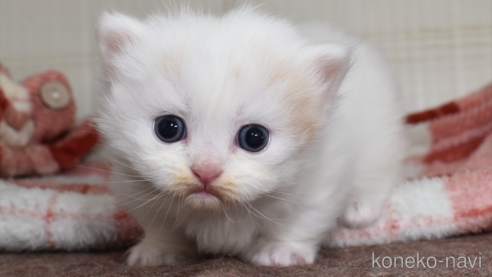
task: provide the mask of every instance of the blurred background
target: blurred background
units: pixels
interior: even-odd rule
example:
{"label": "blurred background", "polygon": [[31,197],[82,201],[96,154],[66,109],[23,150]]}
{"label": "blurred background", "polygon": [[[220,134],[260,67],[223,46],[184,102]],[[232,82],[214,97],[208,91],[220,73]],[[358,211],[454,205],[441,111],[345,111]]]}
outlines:
{"label": "blurred background", "polygon": [[[492,80],[492,0],[251,0],[192,0],[186,2],[195,7],[201,7],[215,14],[219,14],[246,3],[250,3],[274,14],[289,18],[295,22],[310,20],[328,20],[356,35],[364,38],[377,45],[393,64],[401,86],[401,92],[406,111],[415,111],[436,105],[478,89]],[[166,4],[174,1],[158,0],[0,0],[0,62],[10,69],[14,78],[19,81],[30,75],[50,69],[60,70],[69,77],[75,94],[78,107],[78,120],[95,111],[99,90],[97,45],[95,39],[95,28],[98,17],[103,10],[124,12],[141,18],[147,14],[165,10]]]}

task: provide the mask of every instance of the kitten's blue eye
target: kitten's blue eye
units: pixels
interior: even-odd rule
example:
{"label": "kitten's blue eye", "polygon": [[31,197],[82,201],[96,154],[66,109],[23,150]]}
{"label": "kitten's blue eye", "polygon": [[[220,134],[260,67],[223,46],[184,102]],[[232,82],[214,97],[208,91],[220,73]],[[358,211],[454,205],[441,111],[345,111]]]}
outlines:
{"label": "kitten's blue eye", "polygon": [[268,142],[269,134],[267,130],[263,126],[259,125],[251,124],[253,125],[247,125],[241,128],[238,134],[238,143],[240,147],[248,151],[252,152],[256,152],[260,151],[265,148]]}
{"label": "kitten's blue eye", "polygon": [[166,115],[157,118],[154,123],[154,130],[158,138],[162,141],[168,143],[172,143],[183,139],[185,135],[186,131],[185,125],[182,119],[173,115]]}

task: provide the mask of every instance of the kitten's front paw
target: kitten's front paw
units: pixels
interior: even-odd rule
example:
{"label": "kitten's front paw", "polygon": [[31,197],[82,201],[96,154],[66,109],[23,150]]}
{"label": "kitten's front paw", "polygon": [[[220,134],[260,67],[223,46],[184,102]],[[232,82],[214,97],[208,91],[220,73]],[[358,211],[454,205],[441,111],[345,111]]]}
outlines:
{"label": "kitten's front paw", "polygon": [[250,259],[253,264],[265,266],[279,266],[283,267],[288,266],[303,265],[312,264],[314,261],[316,256],[317,248],[310,245],[276,244],[267,244],[258,251],[252,255]]}
{"label": "kitten's front paw", "polygon": [[369,203],[362,201],[353,201],[348,207],[340,219],[340,224],[350,228],[364,228],[372,224],[380,217],[381,211],[380,203]]}
{"label": "kitten's front paw", "polygon": [[133,247],[129,250],[129,254],[127,260],[127,264],[131,266],[149,266],[170,265],[179,264],[185,261],[180,257],[159,245],[153,245],[147,242],[142,242],[137,245]]}

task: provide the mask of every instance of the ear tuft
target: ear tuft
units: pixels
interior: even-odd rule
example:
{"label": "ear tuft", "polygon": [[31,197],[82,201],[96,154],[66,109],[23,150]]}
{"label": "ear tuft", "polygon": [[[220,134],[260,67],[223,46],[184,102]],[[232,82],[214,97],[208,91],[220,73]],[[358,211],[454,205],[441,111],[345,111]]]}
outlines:
{"label": "ear tuft", "polygon": [[99,20],[98,35],[100,52],[103,59],[108,60],[113,56],[118,54],[128,45],[135,42],[141,34],[144,28],[142,22],[134,18],[118,13],[104,13]]}
{"label": "ear tuft", "polygon": [[350,53],[349,49],[340,45],[327,43],[329,44],[325,44],[317,45],[308,47],[307,51],[311,65],[315,67],[315,71],[320,74],[320,81],[325,83],[328,85],[326,93],[328,98],[337,91],[349,68],[350,62]]}

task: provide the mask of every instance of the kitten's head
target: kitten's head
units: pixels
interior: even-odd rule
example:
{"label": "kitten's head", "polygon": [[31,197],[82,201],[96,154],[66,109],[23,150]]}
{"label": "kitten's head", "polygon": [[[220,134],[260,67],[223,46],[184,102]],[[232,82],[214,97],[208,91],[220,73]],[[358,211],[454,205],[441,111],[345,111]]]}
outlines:
{"label": "kitten's head", "polygon": [[294,28],[284,21],[269,17],[248,9],[241,9],[219,18],[183,12],[175,16],[150,18],[143,22],[121,14],[104,14],[99,26],[100,51],[108,84],[103,107],[97,119],[98,127],[109,143],[141,175],[162,190],[185,199],[187,205],[196,209],[217,209],[222,205],[254,200],[283,186],[290,186],[297,170],[302,152],[319,137],[322,127],[327,121],[333,97],[347,70],[348,56],[346,49],[337,45],[310,45],[299,36]]}

